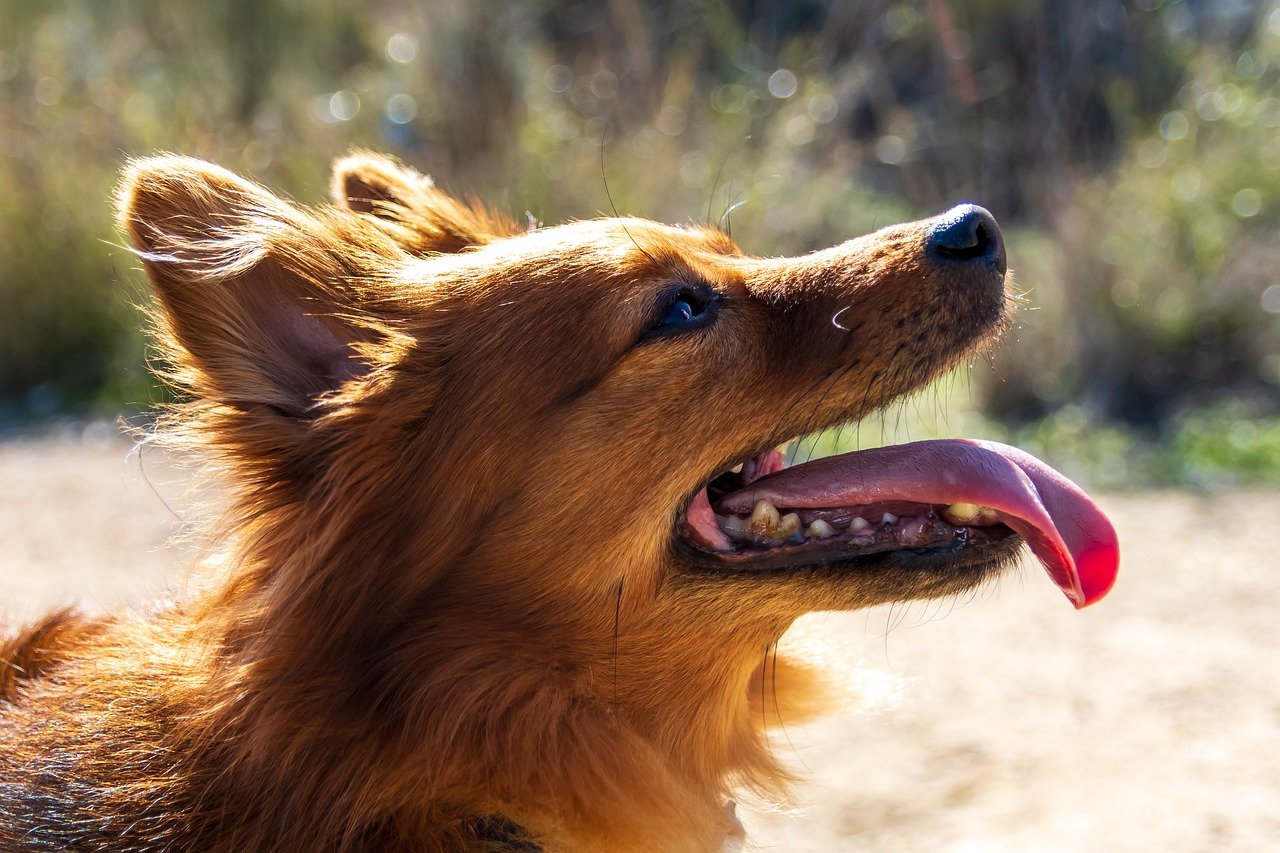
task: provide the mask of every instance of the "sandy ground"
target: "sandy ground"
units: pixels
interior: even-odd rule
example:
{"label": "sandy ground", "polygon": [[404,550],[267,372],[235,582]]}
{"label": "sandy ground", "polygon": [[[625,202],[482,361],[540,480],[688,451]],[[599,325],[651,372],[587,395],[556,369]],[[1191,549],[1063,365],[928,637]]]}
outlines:
{"label": "sandy ground", "polygon": [[[799,631],[825,642],[868,696],[866,706],[786,731],[779,748],[808,780],[783,812],[742,814],[753,834],[753,849],[775,851],[916,850],[982,851],[1275,850],[1280,843],[1280,555],[1280,492],[1202,497],[1168,492],[1113,496],[1102,500],[1120,532],[1125,557],[1119,586],[1101,605],[1077,614],[1033,565],[971,601],[807,618]],[[71,600],[107,608],[182,586],[183,547],[165,544],[183,525],[164,502],[181,507],[182,488],[163,460],[145,454],[141,463],[109,429],[98,425],[81,434],[0,443],[0,607],[12,617]]]}

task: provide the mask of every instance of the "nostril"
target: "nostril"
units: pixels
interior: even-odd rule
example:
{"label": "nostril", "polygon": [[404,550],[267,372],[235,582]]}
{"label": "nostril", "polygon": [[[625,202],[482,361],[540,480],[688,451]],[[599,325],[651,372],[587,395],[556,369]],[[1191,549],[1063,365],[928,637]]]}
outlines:
{"label": "nostril", "polygon": [[983,208],[972,204],[965,204],[956,207],[937,218],[928,235],[927,249],[936,256],[947,261],[967,263],[986,263],[992,265],[1002,274],[1006,271],[1006,256],[1001,232],[993,216]]}

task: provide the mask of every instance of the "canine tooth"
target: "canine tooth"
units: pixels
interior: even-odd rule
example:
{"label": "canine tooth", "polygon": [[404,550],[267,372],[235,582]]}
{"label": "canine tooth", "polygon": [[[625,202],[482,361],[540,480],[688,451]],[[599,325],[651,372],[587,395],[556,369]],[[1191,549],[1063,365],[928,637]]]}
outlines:
{"label": "canine tooth", "polygon": [[807,529],[806,534],[809,538],[825,539],[835,535],[836,531],[829,523],[822,519],[817,519],[811,523]]}
{"label": "canine tooth", "polygon": [[954,503],[944,508],[943,513],[944,517],[949,521],[959,524],[966,524],[973,521],[979,514],[981,508],[973,503]]}
{"label": "canine tooth", "polygon": [[780,517],[777,528],[772,535],[778,539],[785,539],[793,536],[801,531],[802,525],[800,518],[797,513],[792,512]]}
{"label": "canine tooth", "polygon": [[849,530],[856,534],[861,533],[871,528],[871,524],[859,516],[855,516],[850,523]]}
{"label": "canine tooth", "polygon": [[896,523],[899,519],[898,517],[890,513],[886,512],[883,515],[881,522],[885,524],[892,524]]}
{"label": "canine tooth", "polygon": [[730,469],[730,473],[741,474],[743,470],[743,463],[739,463]]}
{"label": "canine tooth", "polygon": [[763,499],[756,501],[749,520],[749,528],[751,532],[762,535],[773,535],[780,522],[780,513],[769,501]]}

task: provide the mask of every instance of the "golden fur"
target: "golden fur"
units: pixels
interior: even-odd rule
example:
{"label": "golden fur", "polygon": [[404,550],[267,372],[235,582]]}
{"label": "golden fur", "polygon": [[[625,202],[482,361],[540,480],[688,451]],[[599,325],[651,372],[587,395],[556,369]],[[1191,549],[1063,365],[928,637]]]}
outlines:
{"label": "golden fur", "polygon": [[[764,728],[772,714],[798,720],[820,702],[822,688],[803,666],[767,654],[798,614],[958,592],[976,579],[895,575],[728,578],[688,570],[672,548],[672,531],[690,496],[713,472],[784,439],[863,415],[922,384],[986,341],[1004,321],[1004,301],[958,298],[956,280],[920,260],[921,224],[901,225],[800,259],[747,258],[721,231],[620,218],[585,221],[525,233],[497,214],[451,199],[423,177],[382,158],[360,153],[337,164],[334,207],[303,209],[208,163],[167,156],[130,163],[118,193],[119,219],[156,288],[155,338],[167,376],[185,395],[159,427],[167,439],[201,447],[221,470],[231,503],[217,538],[229,556],[211,592],[140,615],[54,615],[0,643],[0,850],[472,850],[505,833],[557,851],[717,851],[734,828],[724,805],[739,785],[774,793],[789,780],[769,751]],[[661,288],[687,278],[706,282],[727,296],[718,322],[704,333],[637,344]]]}

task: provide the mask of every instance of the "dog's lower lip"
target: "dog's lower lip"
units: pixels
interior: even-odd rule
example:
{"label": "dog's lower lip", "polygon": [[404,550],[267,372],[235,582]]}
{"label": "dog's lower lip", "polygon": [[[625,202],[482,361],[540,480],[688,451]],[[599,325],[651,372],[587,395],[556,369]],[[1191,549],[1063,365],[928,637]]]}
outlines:
{"label": "dog's lower lip", "polygon": [[1001,527],[992,535],[978,538],[958,537],[951,541],[920,548],[887,548],[856,554],[840,548],[800,548],[781,553],[765,553],[754,556],[707,551],[683,537],[678,537],[678,549],[688,563],[695,567],[696,573],[709,576],[740,577],[785,577],[793,574],[820,571],[844,574],[853,579],[869,576],[879,570],[891,568],[899,578],[904,571],[931,575],[970,572],[974,582],[1011,563],[1023,546],[1023,540],[1007,528]]}

